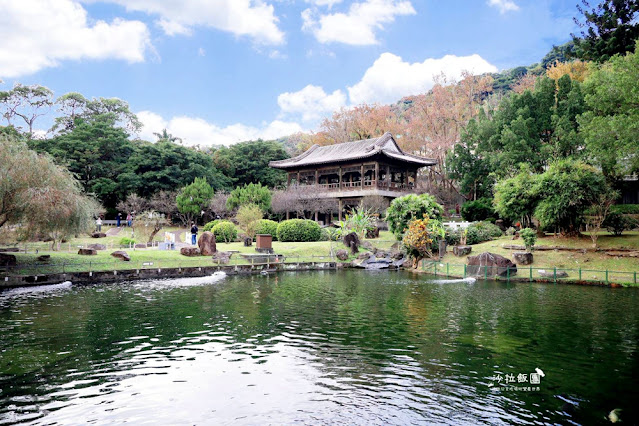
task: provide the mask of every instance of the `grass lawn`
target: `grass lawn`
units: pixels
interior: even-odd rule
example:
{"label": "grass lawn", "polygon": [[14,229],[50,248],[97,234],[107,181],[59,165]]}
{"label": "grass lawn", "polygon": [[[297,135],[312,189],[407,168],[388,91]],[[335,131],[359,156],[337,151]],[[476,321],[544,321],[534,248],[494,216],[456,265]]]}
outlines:
{"label": "grass lawn", "polygon": [[[634,273],[639,273],[639,258],[607,256],[603,251],[596,252],[590,251],[585,253],[551,250],[553,251],[534,251],[533,276],[539,277],[538,269],[546,269],[552,272],[554,268],[566,270],[569,279],[579,279],[579,269],[581,269],[581,280],[589,280],[606,281],[605,270],[622,272],[608,272],[608,282],[634,282]],[[621,236],[617,237],[603,231],[599,237],[598,246],[603,249],[639,249],[639,232],[626,232]],[[523,245],[522,239],[512,240],[510,236],[501,238],[472,246],[472,256],[488,251],[512,259],[513,250],[504,249],[505,245]],[[570,238],[547,236],[537,240],[536,246],[558,246],[574,248],[592,249],[592,242],[589,237],[577,238]],[[457,257],[449,250],[440,264],[450,263],[449,270],[452,275],[463,275],[463,266],[466,262],[467,256]],[[518,276],[529,276],[530,272],[527,266],[519,267]]]}

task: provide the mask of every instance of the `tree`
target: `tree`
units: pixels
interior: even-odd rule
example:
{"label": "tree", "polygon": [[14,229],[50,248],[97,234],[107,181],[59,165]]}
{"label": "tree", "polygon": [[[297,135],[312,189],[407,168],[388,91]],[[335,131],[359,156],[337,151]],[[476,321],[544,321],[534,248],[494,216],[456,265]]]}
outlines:
{"label": "tree", "polygon": [[22,223],[26,234],[45,234],[53,238],[53,248],[64,237],[86,231],[92,226],[94,216],[102,209],[95,200],[84,195],[78,183],[70,172],[62,167],[56,165],[48,155],[39,155],[27,147],[26,143],[0,135],[0,227],[8,223]]}
{"label": "tree", "polygon": [[259,183],[257,184],[250,183],[241,187],[236,188],[231,192],[227,201],[227,208],[230,210],[234,210],[245,204],[255,204],[264,212],[268,211],[271,206],[271,191],[266,187]]}
{"label": "tree", "polygon": [[286,182],[286,172],[269,167],[269,162],[289,158],[282,145],[278,142],[258,140],[240,143],[218,149],[213,154],[213,164],[223,173],[230,178],[234,186],[241,186],[258,183],[269,188],[281,186]]}
{"label": "tree", "polygon": [[428,194],[415,195],[414,193],[394,199],[391,203],[386,213],[386,219],[392,232],[399,241],[407,228],[410,221],[414,219],[420,219],[425,215],[432,219],[440,220],[443,215],[443,207],[437,203],[434,197]]}
{"label": "tree", "polygon": [[227,206],[227,202],[229,197],[229,193],[225,191],[217,191],[211,200],[209,204],[209,210],[213,213],[214,217],[225,218],[230,212]]}
{"label": "tree", "polygon": [[177,192],[173,191],[159,191],[158,193],[154,194],[149,203],[152,209],[159,213],[163,215],[169,223],[170,223],[177,212],[177,206],[176,202]]}
{"label": "tree", "polygon": [[122,201],[117,204],[117,209],[120,211],[125,213],[138,214],[147,208],[148,204],[148,201],[134,193],[127,196],[126,200]]}
{"label": "tree", "polygon": [[602,198],[610,194],[611,190],[602,174],[595,168],[582,162],[571,160],[562,160],[552,164],[543,174],[538,177],[533,189],[539,200],[535,208],[534,215],[539,221],[542,228],[560,232],[565,235],[574,235],[578,234],[584,222],[585,211],[594,204],[599,203]]}
{"label": "tree", "polygon": [[255,231],[257,222],[263,218],[263,213],[259,206],[252,204],[246,204],[239,207],[236,215],[236,219],[241,229],[245,232],[247,236],[251,238],[255,238]]}
{"label": "tree", "polygon": [[522,165],[519,173],[511,178],[506,178],[498,182],[495,186],[494,204],[495,210],[502,218],[508,219],[514,223],[519,221],[523,228],[531,227],[533,215],[538,202],[538,195],[534,190],[538,176],[532,173],[529,167]]}
{"label": "tree", "polygon": [[597,248],[598,244],[599,233],[607,218],[611,207],[619,195],[618,193],[612,191],[599,194],[599,196],[593,200],[593,203],[590,209],[590,214],[587,218],[586,229],[590,235],[593,244],[593,248]]}
{"label": "tree", "polygon": [[159,231],[169,224],[169,223],[165,215],[156,211],[150,210],[141,212],[136,218],[136,221],[143,224],[146,229],[150,229],[150,235],[149,233],[148,243],[152,243],[155,237]]}
{"label": "tree", "polygon": [[571,34],[575,45],[575,55],[581,59],[599,62],[605,62],[615,55],[633,51],[639,35],[639,0],[603,0],[594,8],[588,0],[582,0],[582,5],[577,6],[579,12],[583,17],[583,21],[575,18],[575,22],[583,29],[579,35]]}
{"label": "tree", "polygon": [[589,154],[598,164],[606,176],[611,180],[618,180],[624,175],[639,171],[639,111],[639,51],[622,56],[616,56],[591,74],[584,84],[585,102],[588,110],[577,119]]}
{"label": "tree", "polygon": [[63,115],[55,118],[55,122],[50,131],[72,131],[75,127],[76,119],[84,113],[89,100],[87,99],[81,94],[77,92],[71,92],[59,97],[55,102],[58,107],[58,111]]}
{"label": "tree", "polygon": [[3,109],[3,115],[7,121],[8,125],[12,125],[12,118],[19,117],[28,125],[28,136],[32,138],[33,132],[33,127],[36,119],[48,113],[53,103],[53,92],[49,89],[43,86],[37,85],[25,86],[17,83],[12,90],[8,91],[0,92],[0,103]]}
{"label": "tree", "polygon": [[180,190],[176,198],[177,207],[184,220],[187,225],[194,221],[198,214],[199,216],[209,204],[214,194],[214,190],[208,183],[206,178],[195,178],[192,184],[188,185]]}
{"label": "tree", "polygon": [[178,137],[171,135],[173,134],[168,133],[167,128],[163,129],[161,133],[155,133],[157,132],[152,133],[157,137],[157,142],[163,141],[176,143],[182,143],[182,139]]}

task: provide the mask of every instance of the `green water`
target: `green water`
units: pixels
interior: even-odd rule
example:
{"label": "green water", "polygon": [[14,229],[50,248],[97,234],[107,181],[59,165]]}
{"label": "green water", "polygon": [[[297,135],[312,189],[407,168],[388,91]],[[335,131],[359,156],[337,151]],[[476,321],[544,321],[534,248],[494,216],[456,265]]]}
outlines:
{"label": "green water", "polygon": [[[639,390],[633,377],[639,377],[639,292],[635,289],[611,289],[558,285],[510,284],[491,282],[440,282],[408,273],[349,271],[138,282],[92,286],[72,286],[6,291],[0,294],[0,423],[71,424],[290,424],[408,424],[423,423],[452,424],[609,423],[605,418],[612,409],[621,408],[622,424],[635,424],[639,418]],[[526,374],[526,382],[504,385],[506,375]],[[545,374],[538,385],[530,385],[530,375],[538,367]]]}

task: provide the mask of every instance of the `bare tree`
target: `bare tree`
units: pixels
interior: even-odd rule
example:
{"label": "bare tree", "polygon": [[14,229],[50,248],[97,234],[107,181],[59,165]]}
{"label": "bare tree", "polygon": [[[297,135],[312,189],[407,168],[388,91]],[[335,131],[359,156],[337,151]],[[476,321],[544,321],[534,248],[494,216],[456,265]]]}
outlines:
{"label": "bare tree", "polygon": [[157,212],[163,214],[168,222],[172,222],[172,218],[178,213],[176,201],[177,192],[173,191],[160,191],[151,198],[149,205]]}
{"label": "bare tree", "polygon": [[227,208],[227,201],[229,197],[229,193],[225,191],[217,191],[213,197],[209,205],[209,210],[213,213],[213,217],[219,216],[220,218],[224,218],[229,216],[232,212]]}
{"label": "bare tree", "polygon": [[315,212],[324,213],[334,212],[338,210],[338,203],[336,199],[323,197],[322,189],[318,186],[314,185],[290,185],[287,189],[274,191],[272,196],[271,205],[271,209],[276,213],[283,214],[287,212],[294,212],[297,216],[306,218],[306,213],[314,214]]}
{"label": "bare tree", "polygon": [[146,209],[148,201],[134,193],[132,193],[127,197],[125,201],[120,201],[116,206],[117,209],[127,213],[138,213]]}
{"label": "bare tree", "polygon": [[137,220],[141,222],[145,227],[151,230],[150,235],[148,239],[148,243],[152,243],[154,238],[160,230],[169,224],[164,214],[160,213],[156,211],[149,210],[143,212],[139,215]]}
{"label": "bare tree", "polygon": [[390,201],[386,198],[377,194],[372,196],[367,196],[363,197],[360,204],[361,208],[376,214],[383,215],[390,204]]}

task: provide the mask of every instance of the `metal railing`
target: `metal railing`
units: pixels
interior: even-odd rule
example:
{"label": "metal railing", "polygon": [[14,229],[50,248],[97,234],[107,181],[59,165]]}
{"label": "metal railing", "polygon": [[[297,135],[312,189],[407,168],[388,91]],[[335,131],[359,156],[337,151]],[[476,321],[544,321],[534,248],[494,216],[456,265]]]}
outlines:
{"label": "metal railing", "polygon": [[512,267],[478,266],[463,264],[454,264],[435,261],[422,261],[421,269],[434,275],[458,278],[474,277],[481,279],[497,279],[509,281],[541,281],[548,282],[575,281],[588,283],[619,284],[626,284],[637,285],[639,271],[620,271],[610,270],[556,268],[531,267],[520,266]]}

